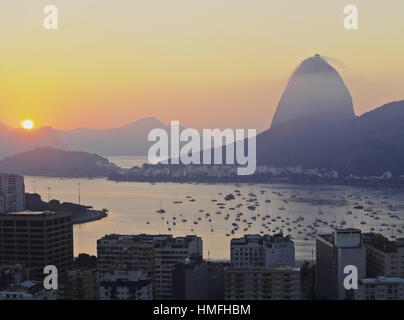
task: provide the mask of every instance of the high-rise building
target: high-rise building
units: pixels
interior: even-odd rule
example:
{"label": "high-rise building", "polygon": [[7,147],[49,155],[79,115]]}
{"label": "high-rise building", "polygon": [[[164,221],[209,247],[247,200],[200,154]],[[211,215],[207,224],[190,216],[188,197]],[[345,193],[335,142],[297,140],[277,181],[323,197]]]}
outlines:
{"label": "high-rise building", "polygon": [[0,213],[6,212],[19,211],[25,211],[25,190],[24,179],[22,176],[10,174],[0,173]]}
{"label": "high-rise building", "polygon": [[301,300],[301,285],[300,272],[299,268],[295,268],[290,266],[271,266],[269,267],[249,268],[251,269],[243,268],[239,269],[235,268],[230,268],[225,271],[225,300]]}
{"label": "high-rise building", "polygon": [[98,271],[94,268],[81,267],[66,271],[63,275],[59,277],[61,283],[63,287],[63,299],[68,300],[98,300],[100,291],[99,284],[99,280]]}
{"label": "high-rise building", "polygon": [[382,235],[373,233],[362,234],[362,241],[363,245],[366,249],[366,255],[367,277],[374,277],[381,276],[390,277],[404,277],[404,238],[398,239],[395,241],[391,241]]}
{"label": "high-rise building", "polygon": [[73,229],[71,213],[38,212],[24,211],[22,212],[4,213],[0,214],[0,264],[14,264],[19,263],[30,269],[30,278],[35,279],[42,278],[45,265],[55,265],[60,273],[72,266],[73,262]]}
{"label": "high-rise building", "polygon": [[348,296],[346,290],[343,285],[344,277],[348,276],[344,272],[345,267],[349,265],[356,266],[358,273],[358,279],[366,277],[366,249],[361,246],[361,231],[357,229],[337,229],[333,234],[319,235],[316,242],[316,296],[321,299],[346,299]]}
{"label": "high-rise building", "polygon": [[281,234],[276,234],[271,236],[267,235],[262,236],[258,235],[245,235],[244,237],[231,240],[231,268],[249,268],[262,267],[276,265],[280,265],[295,266],[295,250],[293,241],[291,240],[289,236],[284,236]]}
{"label": "high-rise building", "polygon": [[224,272],[228,265],[218,262],[214,262],[204,261],[201,256],[194,255],[189,258],[187,258],[185,262],[174,265],[173,270],[173,299],[180,300],[224,300]]}
{"label": "high-rise building", "polygon": [[127,271],[114,271],[113,273],[104,275],[104,276],[100,283],[100,300],[151,300],[153,296],[152,291],[152,281],[148,277],[146,273],[140,270],[129,270]]}
{"label": "high-rise building", "polygon": [[175,264],[183,262],[194,253],[202,256],[202,238],[190,235],[183,237],[172,237],[172,235],[148,235],[144,234],[136,235],[119,235],[113,234],[107,235],[97,241],[97,246],[98,266],[101,274],[115,270],[143,270],[153,281],[154,298],[159,299],[172,299],[172,269]]}
{"label": "high-rise building", "polygon": [[395,277],[377,277],[375,278],[367,278],[359,280],[358,291],[356,297],[359,300],[404,300],[404,279]]}

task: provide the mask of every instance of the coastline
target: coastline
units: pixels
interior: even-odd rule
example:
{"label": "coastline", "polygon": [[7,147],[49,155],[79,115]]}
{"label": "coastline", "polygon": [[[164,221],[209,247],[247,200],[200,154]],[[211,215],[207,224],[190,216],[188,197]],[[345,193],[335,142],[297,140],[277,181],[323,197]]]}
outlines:
{"label": "coastline", "polygon": [[107,211],[105,210],[89,210],[82,214],[74,214],[72,215],[73,219],[73,225],[82,224],[95,221],[100,220],[107,217],[108,215]]}

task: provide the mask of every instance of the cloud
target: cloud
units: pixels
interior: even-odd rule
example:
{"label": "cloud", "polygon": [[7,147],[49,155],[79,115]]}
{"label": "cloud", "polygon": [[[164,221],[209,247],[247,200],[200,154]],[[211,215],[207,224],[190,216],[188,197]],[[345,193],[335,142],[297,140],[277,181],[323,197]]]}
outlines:
{"label": "cloud", "polygon": [[346,69],[349,67],[341,61],[337,59],[332,57],[326,56],[321,55],[321,57],[327,61],[327,63],[340,67]]}

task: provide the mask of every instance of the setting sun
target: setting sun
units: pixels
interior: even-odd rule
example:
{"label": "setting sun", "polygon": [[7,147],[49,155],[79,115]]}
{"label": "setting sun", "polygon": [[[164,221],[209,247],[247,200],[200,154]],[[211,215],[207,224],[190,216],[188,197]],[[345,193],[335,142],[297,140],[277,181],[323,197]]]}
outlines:
{"label": "setting sun", "polygon": [[22,122],[22,128],[29,130],[33,129],[34,125],[33,121],[29,120],[26,120]]}

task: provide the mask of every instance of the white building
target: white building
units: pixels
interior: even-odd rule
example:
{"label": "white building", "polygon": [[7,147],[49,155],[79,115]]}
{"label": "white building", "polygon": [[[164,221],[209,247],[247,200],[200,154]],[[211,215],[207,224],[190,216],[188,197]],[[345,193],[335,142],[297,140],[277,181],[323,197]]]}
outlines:
{"label": "white building", "polygon": [[289,236],[284,236],[281,234],[277,234],[272,236],[268,235],[261,236],[259,235],[245,235],[243,238],[231,239],[231,268],[247,268],[266,267],[276,265],[284,265],[293,267],[295,264],[295,250],[293,241],[291,240]]}
{"label": "white building", "polygon": [[153,296],[152,287],[152,281],[148,278],[146,273],[141,270],[132,270],[128,271],[115,271],[114,273],[105,275],[100,284],[100,300],[152,300]]}
{"label": "white building", "polygon": [[19,211],[25,211],[25,190],[24,179],[22,176],[2,173],[0,174],[0,213],[4,212]]}
{"label": "white building", "polygon": [[349,265],[356,266],[358,273],[358,279],[366,277],[366,249],[361,246],[361,231],[357,229],[337,229],[333,234],[321,235],[317,237],[316,248],[316,294],[319,299],[338,299],[342,300],[347,298],[347,293],[343,285],[344,278],[347,276],[344,272],[345,267]]}
{"label": "white building", "polygon": [[404,279],[395,277],[387,277],[382,276],[375,278],[369,278],[361,279],[359,282],[357,297],[358,300],[404,300]]}

